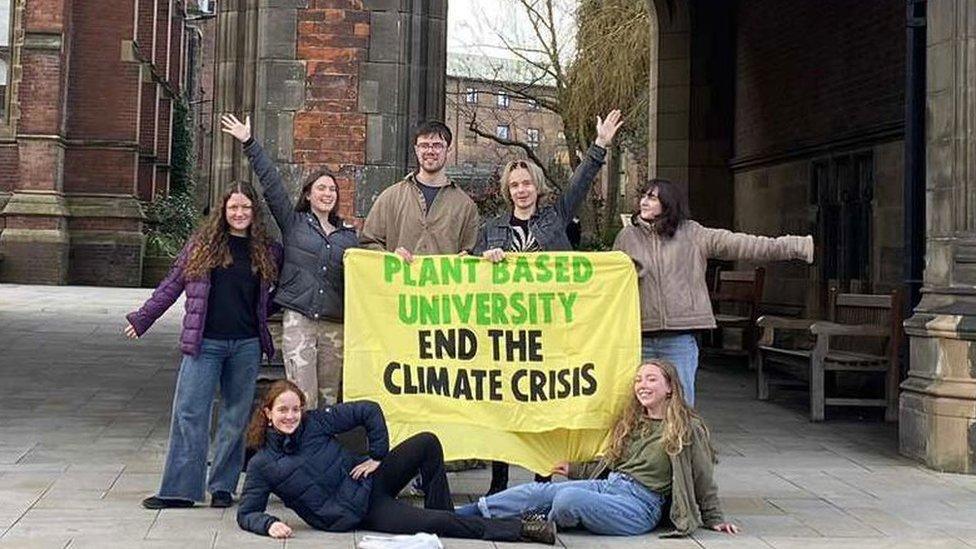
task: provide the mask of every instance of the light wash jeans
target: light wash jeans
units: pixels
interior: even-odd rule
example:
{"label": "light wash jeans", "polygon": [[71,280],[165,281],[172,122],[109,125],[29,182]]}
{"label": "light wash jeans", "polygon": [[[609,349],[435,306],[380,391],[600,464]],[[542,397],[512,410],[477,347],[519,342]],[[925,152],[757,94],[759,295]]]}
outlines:
{"label": "light wash jeans", "polygon": [[644,534],[654,529],[660,521],[665,503],[665,498],[626,475],[614,472],[605,480],[584,480],[548,483],[528,483],[516,486],[490,496],[482,497],[476,502],[457,508],[456,513],[465,516],[482,516],[486,518],[498,518],[519,517],[527,514],[544,513],[561,528],[581,527],[596,534],[626,536]]}
{"label": "light wash jeans", "polygon": [[178,376],[173,403],[169,447],[158,497],[203,502],[209,445],[209,432],[214,396],[219,383],[221,399],[219,422],[215,438],[216,450],[212,464],[207,489],[212,493],[218,491],[235,492],[244,460],[244,431],[250,415],[261,352],[259,338],[228,340],[203,339],[199,353],[195,358],[184,354]]}
{"label": "light wash jeans", "polygon": [[695,379],[699,361],[699,349],[697,341],[694,335],[685,333],[671,335],[663,335],[659,334],[650,336],[646,335],[642,337],[642,359],[661,358],[673,363],[676,368],[687,405],[695,406]]}

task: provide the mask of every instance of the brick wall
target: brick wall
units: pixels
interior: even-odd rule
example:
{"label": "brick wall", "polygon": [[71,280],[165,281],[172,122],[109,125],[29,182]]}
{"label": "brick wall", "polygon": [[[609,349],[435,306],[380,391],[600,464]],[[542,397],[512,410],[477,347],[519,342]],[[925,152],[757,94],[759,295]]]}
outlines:
{"label": "brick wall", "polygon": [[56,52],[25,51],[22,54],[22,78],[19,88],[18,99],[21,105],[21,115],[19,121],[18,131],[22,133],[38,133],[55,134],[60,133],[60,115],[61,89],[59,85],[62,73],[62,57]]}
{"label": "brick wall", "polygon": [[114,2],[110,10],[101,2],[73,2],[73,12],[70,54],[67,113],[69,138],[80,139],[92,138],[133,142],[137,139],[139,65],[121,60],[122,41],[133,39],[135,34],[133,26],[135,2],[131,0],[127,2]]}
{"label": "brick wall", "polygon": [[768,155],[832,140],[840,136],[904,119],[905,3],[888,0],[751,0],[737,3],[736,17],[735,156],[741,158]]}
{"label": "brick wall", "polygon": [[370,33],[369,12],[363,8],[362,2],[351,0],[310,0],[308,8],[298,10],[297,45],[297,58],[306,62],[306,88],[304,108],[294,114],[294,161],[303,165],[305,174],[325,166],[339,174],[340,203],[339,210],[344,217],[353,217],[355,178],[365,163],[366,137],[366,115],[358,113],[360,64],[365,61]]}

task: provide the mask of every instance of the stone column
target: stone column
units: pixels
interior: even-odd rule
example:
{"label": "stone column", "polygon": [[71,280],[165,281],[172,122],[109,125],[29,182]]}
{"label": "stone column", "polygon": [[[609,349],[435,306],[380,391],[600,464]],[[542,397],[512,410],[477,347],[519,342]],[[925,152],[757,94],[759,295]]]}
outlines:
{"label": "stone column", "polygon": [[4,217],[5,227],[0,234],[0,254],[4,255],[0,267],[0,280],[7,282],[62,284],[67,283],[69,247],[67,224],[68,211],[63,194],[63,171],[65,147],[64,124],[64,107],[67,90],[67,61],[66,42],[71,31],[68,26],[71,1],[39,6],[28,2],[17,18],[20,29],[15,29],[15,39],[21,40],[19,66],[13,67],[30,86],[21,85],[18,92],[19,118],[15,121],[18,153],[18,177],[10,197],[0,214]]}
{"label": "stone column", "polygon": [[900,452],[938,470],[976,474],[976,66],[973,61],[976,50],[976,3],[964,0],[929,0],[927,4],[927,43],[926,204],[906,204],[905,207],[925,207],[927,222],[926,262],[922,300],[904,326],[910,341],[910,370],[902,388],[900,404]]}
{"label": "stone column", "polygon": [[366,165],[357,186],[356,216],[365,216],[379,192],[402,178],[416,161],[410,141],[412,128],[419,122],[426,119],[444,120],[445,109],[446,31],[447,1],[412,2],[404,0],[365,0],[364,5],[370,12],[370,31],[368,57],[360,70],[360,111],[366,114]]}

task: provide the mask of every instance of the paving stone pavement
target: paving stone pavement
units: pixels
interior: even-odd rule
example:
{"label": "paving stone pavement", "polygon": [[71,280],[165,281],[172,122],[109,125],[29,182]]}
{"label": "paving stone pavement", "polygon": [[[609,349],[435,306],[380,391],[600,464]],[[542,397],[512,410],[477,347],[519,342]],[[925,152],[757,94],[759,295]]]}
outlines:
{"label": "paving stone pavement", "polygon": [[[142,510],[139,501],[156,490],[166,449],[170,404],[179,358],[177,338],[183,304],[178,304],[140,341],[130,342],[121,337],[122,316],[150,295],[147,289],[0,285],[0,548],[217,548],[280,547],[352,548],[364,532],[333,534],[312,530],[274,500],[271,507],[295,527],[295,538],[285,541],[269,540],[238,529],[234,509]],[[872,415],[863,419],[852,414],[817,425],[806,421],[801,393],[764,403],[753,399],[753,377],[740,365],[706,363],[699,375],[699,401],[721,457],[716,476],[726,514],[744,530],[736,537],[701,530],[687,539],[660,539],[654,534],[632,538],[613,538],[562,532],[558,540],[564,548],[631,547],[701,548],[752,547],[791,549],[818,547],[858,548],[976,547],[976,477],[933,472],[897,455],[897,430]],[[488,470],[452,474],[451,483],[460,502],[487,489]],[[445,539],[448,549],[523,547],[527,545]],[[513,469],[513,483],[531,479],[527,472]]]}

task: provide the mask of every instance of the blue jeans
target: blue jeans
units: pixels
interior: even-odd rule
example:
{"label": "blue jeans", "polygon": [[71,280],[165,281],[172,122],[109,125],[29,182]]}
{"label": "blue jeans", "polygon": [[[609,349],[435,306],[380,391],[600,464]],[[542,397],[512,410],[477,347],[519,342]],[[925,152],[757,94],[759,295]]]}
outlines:
{"label": "blue jeans", "polygon": [[212,493],[218,491],[235,492],[244,460],[244,432],[249,418],[261,353],[259,338],[228,340],[203,339],[199,354],[195,357],[184,355],[178,376],[174,398],[168,451],[158,497],[198,501],[203,501],[209,444],[209,433],[214,395],[219,383],[221,403],[216,439],[216,450],[210,471],[207,489]]}
{"label": "blue jeans", "polygon": [[645,335],[642,339],[642,359],[661,358],[673,363],[677,370],[686,403],[690,406],[695,406],[695,379],[699,361],[699,349],[696,339],[693,334],[681,333],[680,334],[668,335],[658,334],[649,336]]}
{"label": "blue jeans", "polygon": [[660,520],[666,499],[626,475],[614,472],[605,480],[584,480],[550,483],[527,483],[481,498],[476,502],[457,508],[456,513],[465,516],[482,516],[486,518],[500,518],[517,517],[528,513],[548,512],[548,518],[561,528],[582,527],[596,534],[625,536],[644,534],[654,529]]}

